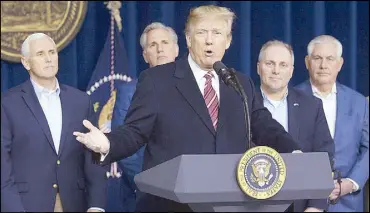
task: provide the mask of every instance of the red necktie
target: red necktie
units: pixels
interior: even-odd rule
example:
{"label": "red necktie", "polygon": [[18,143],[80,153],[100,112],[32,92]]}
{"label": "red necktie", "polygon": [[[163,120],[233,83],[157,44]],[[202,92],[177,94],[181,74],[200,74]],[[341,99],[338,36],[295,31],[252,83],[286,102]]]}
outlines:
{"label": "red necktie", "polygon": [[203,96],[205,100],[206,105],[211,118],[212,123],[215,129],[217,129],[218,115],[218,106],[219,106],[217,94],[212,86],[212,81],[213,75],[211,72],[207,72],[209,73],[205,74],[204,78],[206,78],[205,86],[204,90],[204,94]]}

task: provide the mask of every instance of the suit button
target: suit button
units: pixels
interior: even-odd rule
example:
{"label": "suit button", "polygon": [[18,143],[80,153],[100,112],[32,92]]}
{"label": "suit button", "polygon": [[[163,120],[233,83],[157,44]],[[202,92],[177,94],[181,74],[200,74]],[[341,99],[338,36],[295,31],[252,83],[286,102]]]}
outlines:
{"label": "suit button", "polygon": [[53,184],[53,188],[57,188],[57,184]]}
{"label": "suit button", "polygon": [[60,163],[60,160],[57,160],[57,165],[61,164]]}

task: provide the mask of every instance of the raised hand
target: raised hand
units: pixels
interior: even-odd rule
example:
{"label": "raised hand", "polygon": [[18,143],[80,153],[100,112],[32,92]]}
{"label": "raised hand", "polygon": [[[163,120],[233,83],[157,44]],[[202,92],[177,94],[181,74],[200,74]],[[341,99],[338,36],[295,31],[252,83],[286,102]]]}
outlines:
{"label": "raised hand", "polygon": [[83,120],[83,124],[86,128],[90,130],[90,132],[86,133],[77,132],[73,132],[73,135],[76,136],[76,140],[82,143],[89,149],[95,152],[100,153],[106,154],[109,151],[110,145],[108,138],[97,128],[91,124],[92,123],[87,120]]}

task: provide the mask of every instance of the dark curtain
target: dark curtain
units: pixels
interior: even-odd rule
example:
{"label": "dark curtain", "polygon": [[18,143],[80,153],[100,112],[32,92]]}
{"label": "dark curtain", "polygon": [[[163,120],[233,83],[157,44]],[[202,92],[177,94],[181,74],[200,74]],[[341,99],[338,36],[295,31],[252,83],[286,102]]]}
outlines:
{"label": "dark curtain", "polygon": [[[338,77],[338,81],[360,92],[365,96],[369,95],[369,2],[343,1],[316,2],[312,1],[297,2],[289,1],[254,2],[224,1],[156,1],[147,2],[123,1],[121,13],[123,28],[122,34],[124,38],[128,56],[130,69],[134,70],[137,77],[147,66],[142,57],[142,52],[139,42],[140,35],[145,26],[154,21],[162,22],[174,28],[179,37],[180,57],[184,56],[187,52],[184,31],[185,23],[191,7],[207,4],[214,4],[231,8],[236,14],[237,18],[233,27],[233,39],[231,47],[226,53],[223,60],[225,64],[251,76],[258,87],[259,79],[256,70],[256,63],[260,48],[267,40],[278,39],[292,44],[295,55],[295,67],[291,85],[295,85],[307,79],[308,73],[305,67],[304,60],[308,43],[314,37],[321,34],[331,34],[340,40],[343,46],[344,65]],[[58,77],[61,82],[78,88],[84,92],[89,81],[104,43],[109,28],[110,16],[103,2],[89,2],[85,21],[75,39],[59,53],[59,72]],[[4,91],[21,83],[28,79],[28,74],[21,64],[11,63],[1,60],[1,91]]]}

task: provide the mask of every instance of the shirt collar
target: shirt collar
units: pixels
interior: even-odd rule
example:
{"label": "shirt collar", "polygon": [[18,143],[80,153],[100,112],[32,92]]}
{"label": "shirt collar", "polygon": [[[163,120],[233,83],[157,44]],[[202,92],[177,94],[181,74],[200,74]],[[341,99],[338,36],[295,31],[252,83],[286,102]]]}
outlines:
{"label": "shirt collar", "polygon": [[[204,76],[208,71],[201,69],[198,64],[194,61],[189,52],[188,58],[188,62],[192,71],[197,82],[203,78],[204,78]],[[213,74],[213,78],[218,81],[218,76],[214,70],[212,70],[211,73]]]}
{"label": "shirt collar", "polygon": [[42,86],[37,83],[31,78],[30,79],[36,94],[38,97],[42,94],[51,94],[56,93],[56,94],[58,97],[60,93],[60,89],[59,84],[57,78],[56,79],[56,88],[54,90],[50,90]]}
{"label": "shirt collar", "polygon": [[[313,94],[315,94],[321,97],[322,97],[322,93],[313,85],[311,81],[310,82],[312,88]],[[335,82],[332,87],[331,91],[328,96],[328,97],[337,93],[337,91],[336,82]]]}
{"label": "shirt collar", "polygon": [[279,104],[280,106],[280,103],[282,103],[286,102],[288,94],[288,91],[290,90],[287,89],[282,99],[278,101],[274,100],[272,100],[269,98],[268,97],[264,92],[261,86],[260,88],[261,92],[263,99],[263,100],[268,102],[276,108]]}

